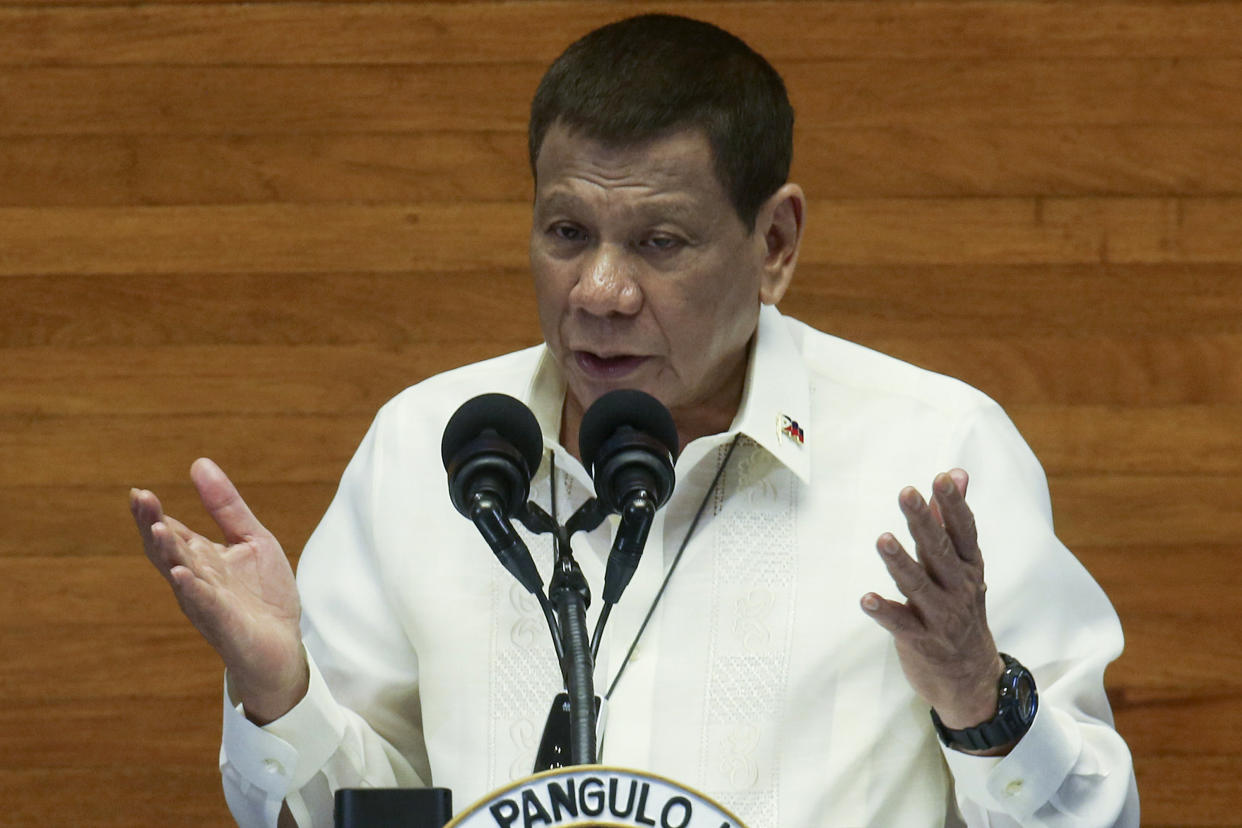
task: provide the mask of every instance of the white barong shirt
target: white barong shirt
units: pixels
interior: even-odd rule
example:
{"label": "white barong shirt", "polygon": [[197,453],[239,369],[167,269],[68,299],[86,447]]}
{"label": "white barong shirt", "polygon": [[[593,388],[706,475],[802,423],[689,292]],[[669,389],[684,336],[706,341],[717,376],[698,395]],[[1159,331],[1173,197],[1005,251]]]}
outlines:
{"label": "white barong shirt", "polygon": [[[765,306],[751,350],[743,400],[730,431],[690,442],[676,462],[677,487],[655,521],[642,562],[607,626],[594,679],[599,693],[610,685],[733,439],[742,435],[704,515],[608,705],[600,762],[664,775],[716,799],[752,828],[831,826],[1133,826],[1139,819],[1130,752],[1113,726],[1101,676],[1124,644],[1118,619],[1101,589],[1054,535],[1047,484],[1036,459],[999,406],[969,386],[819,332]],[[311,678],[309,693],[290,713],[263,728],[251,724],[226,690],[221,768],[229,807],[242,826],[274,826],[283,800],[301,825],[332,825],[332,791],[340,787],[445,786],[459,811],[497,787],[531,772],[545,717],[561,683],[550,634],[536,601],[497,563],[474,527],[450,505],[439,449],[444,424],[463,401],[483,392],[507,392],[532,406],[544,434],[545,458],[532,483],[531,498],[547,510],[556,485],[561,520],[594,492],[587,472],[558,442],[564,387],[555,363],[542,345],[435,376],[401,393],[382,408],[346,470],[334,500],[301,557],[298,576]],[[904,678],[891,637],[858,607],[865,591],[898,596],[874,545],[889,530],[911,548],[896,496],[906,484],[927,488],[938,471],[965,467],[985,563],[989,622],[998,646],[1034,672],[1041,702],[1033,728],[1005,758],[980,758],[941,748],[927,710]],[[573,540],[576,557],[597,596],[588,617],[594,627],[614,520]],[[551,573],[552,541],[523,531],[546,582]]]}

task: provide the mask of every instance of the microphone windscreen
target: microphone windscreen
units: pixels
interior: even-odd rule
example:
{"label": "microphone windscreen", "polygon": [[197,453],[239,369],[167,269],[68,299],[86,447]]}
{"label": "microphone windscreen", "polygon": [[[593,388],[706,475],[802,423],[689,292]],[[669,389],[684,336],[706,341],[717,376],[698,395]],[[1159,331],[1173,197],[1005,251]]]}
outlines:
{"label": "microphone windscreen", "polygon": [[588,470],[593,468],[600,448],[618,429],[627,426],[652,436],[667,448],[671,456],[675,458],[678,454],[679,442],[675,424],[668,409],[654,397],[642,391],[631,389],[620,389],[603,394],[585,413],[580,427],[579,440],[579,451],[582,462]]}
{"label": "microphone windscreen", "polygon": [[473,398],[462,404],[450,419],[444,430],[441,447],[442,461],[447,469],[454,456],[467,444],[489,428],[495,430],[500,437],[514,446],[525,460],[532,473],[540,466],[543,449],[542,434],[536,417],[526,405],[513,397],[498,393],[488,393]]}

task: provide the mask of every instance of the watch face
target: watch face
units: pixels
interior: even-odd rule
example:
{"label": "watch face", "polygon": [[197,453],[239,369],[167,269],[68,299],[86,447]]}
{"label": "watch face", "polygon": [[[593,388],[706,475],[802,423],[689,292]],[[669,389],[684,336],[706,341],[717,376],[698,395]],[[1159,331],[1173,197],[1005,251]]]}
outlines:
{"label": "watch face", "polygon": [[1023,721],[1029,721],[1035,716],[1036,694],[1034,684],[1029,676],[1024,676],[1017,681],[1016,692],[1017,707]]}

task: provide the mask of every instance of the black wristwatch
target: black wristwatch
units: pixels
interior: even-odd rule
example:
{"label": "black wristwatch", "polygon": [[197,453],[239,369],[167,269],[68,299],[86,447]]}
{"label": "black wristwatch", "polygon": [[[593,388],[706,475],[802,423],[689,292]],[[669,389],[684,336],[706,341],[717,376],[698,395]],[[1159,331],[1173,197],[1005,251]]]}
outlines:
{"label": "black wristwatch", "polygon": [[1030,729],[1038,709],[1038,698],[1034,678],[1028,670],[1010,655],[1000,653],[1006,667],[998,685],[998,703],[996,715],[990,720],[974,727],[958,730],[949,729],[943,723],[935,710],[931,710],[931,718],[942,742],[948,747],[959,750],[987,750],[1016,742]]}

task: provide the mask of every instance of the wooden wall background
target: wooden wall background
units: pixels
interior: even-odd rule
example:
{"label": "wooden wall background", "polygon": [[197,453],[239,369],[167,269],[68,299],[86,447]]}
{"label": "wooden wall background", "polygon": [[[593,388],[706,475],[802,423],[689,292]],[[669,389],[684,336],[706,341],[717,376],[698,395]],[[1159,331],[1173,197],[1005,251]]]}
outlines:
{"label": "wooden wall background", "polygon": [[[523,135],[527,103],[543,67],[578,33],[649,4],[565,2],[303,2],[0,0],[0,823],[7,825],[229,825],[217,779],[219,669],[141,553],[124,503],[131,484],[160,491],[172,512],[203,523],[186,471],[200,453],[218,458],[290,551],[301,547],[378,404],[436,370],[537,341],[524,255],[529,186]],[[1111,594],[1128,633],[1128,650],[1107,676],[1120,728],[1134,750],[1147,826],[1242,825],[1242,628],[1239,597],[1242,476],[1242,12],[1239,2],[774,2],[668,4],[740,32],[785,73],[799,117],[796,175],[812,199],[803,265],[785,309],[825,328],[974,383],[1005,404],[1047,466],[1061,533]]]}

